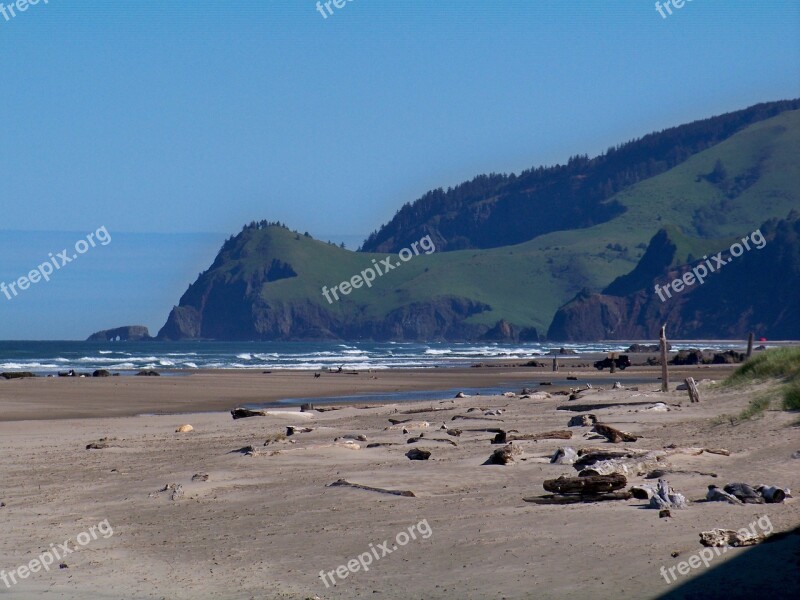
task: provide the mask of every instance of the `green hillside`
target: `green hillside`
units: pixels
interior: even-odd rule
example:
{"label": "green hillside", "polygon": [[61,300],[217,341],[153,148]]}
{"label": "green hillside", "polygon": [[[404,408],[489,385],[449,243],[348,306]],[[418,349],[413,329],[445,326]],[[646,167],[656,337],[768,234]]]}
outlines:
{"label": "green hillside", "polygon": [[[191,287],[180,303],[200,309],[212,286],[242,283],[245,294],[258,292],[260,303],[273,309],[295,303],[315,304],[335,320],[380,320],[402,307],[443,297],[463,298],[492,307],[464,319],[467,324],[490,326],[502,318],[518,327],[534,327],[543,335],[557,309],[584,287],[600,290],[617,277],[633,269],[653,235],[662,227],[672,230],[679,246],[675,259],[676,264],[725,248],[732,239],[744,237],[769,217],[785,217],[791,209],[800,207],[800,111],[795,109],[748,127],[715,146],[691,157],[673,169],[639,183],[608,199],[626,209],[611,220],[588,228],[554,232],[517,245],[419,255],[375,280],[373,287],[357,289],[330,305],[321,294],[322,285],[331,287],[360,273],[388,254],[355,253],[279,227],[247,228],[224,248],[214,265]],[[291,266],[298,276],[264,282],[262,272],[276,259]]]}

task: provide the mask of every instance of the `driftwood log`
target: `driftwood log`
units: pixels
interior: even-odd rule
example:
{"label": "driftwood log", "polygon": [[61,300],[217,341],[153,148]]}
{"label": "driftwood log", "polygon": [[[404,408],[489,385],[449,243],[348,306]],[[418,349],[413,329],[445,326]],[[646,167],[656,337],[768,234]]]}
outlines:
{"label": "driftwood log", "polygon": [[419,414],[431,412],[436,412],[456,410],[458,407],[449,407],[441,408],[429,407],[431,408],[426,408],[412,409],[405,411],[400,412],[399,414],[410,415],[415,414]]}
{"label": "driftwood log", "polygon": [[373,487],[349,482],[343,479],[340,479],[328,485],[327,487],[350,487],[363,490],[407,497],[416,497],[412,491],[402,490],[395,490]]}
{"label": "driftwood log", "polygon": [[666,455],[665,451],[653,451],[641,456],[636,456],[629,458],[615,458],[599,461],[584,469],[578,475],[582,477],[597,475],[602,475],[619,474],[627,476],[636,476],[643,475],[657,468],[664,468],[669,466],[663,460]]}
{"label": "driftwood log", "polygon": [[568,477],[562,476],[557,479],[545,480],[543,486],[546,491],[559,494],[599,494],[611,492],[619,490],[623,488],[627,485],[627,479],[624,475],[618,474],[613,474],[609,475],[603,475],[579,477]]}
{"label": "driftwood log", "polygon": [[578,453],[578,458],[574,464],[576,469],[580,470],[599,462],[614,459],[629,459],[646,454],[646,452],[635,453],[623,451],[602,450],[590,449],[581,449]]}
{"label": "driftwood log", "polygon": [[569,495],[546,495],[538,497],[524,497],[523,501],[541,505],[560,505],[582,503],[588,503],[619,500],[627,500],[631,498],[631,493],[626,491],[617,491],[601,494]]}
{"label": "driftwood log", "polygon": [[738,531],[717,529],[701,532],[700,537],[701,544],[708,547],[720,547],[729,546],[738,547],[755,545],[763,541],[767,537],[762,533],[758,533],[744,528]]}
{"label": "driftwood log", "polygon": [[653,402],[638,401],[636,402],[613,402],[589,404],[573,404],[561,405],[557,407],[557,410],[562,410],[574,412],[589,412],[594,410],[598,410],[606,408],[646,406],[653,406]]}
{"label": "driftwood log", "polygon": [[634,442],[638,440],[638,437],[629,433],[617,429],[608,425],[599,423],[595,423],[593,431],[603,436],[611,443],[630,442]]}
{"label": "driftwood log", "polygon": [[551,431],[539,433],[528,434],[510,435],[504,431],[499,431],[491,442],[494,444],[500,444],[512,441],[532,441],[548,439],[572,439],[572,432],[557,430],[555,431]]}
{"label": "driftwood log", "polygon": [[235,420],[237,419],[255,417],[262,416],[262,417],[267,415],[264,411],[256,411],[244,408],[237,408],[231,411],[232,418]]}
{"label": "driftwood log", "polygon": [[449,439],[443,438],[432,438],[420,436],[418,437],[412,437],[407,440],[408,444],[416,443],[421,441],[424,442],[437,442],[446,443],[455,446],[459,445],[454,441]]}

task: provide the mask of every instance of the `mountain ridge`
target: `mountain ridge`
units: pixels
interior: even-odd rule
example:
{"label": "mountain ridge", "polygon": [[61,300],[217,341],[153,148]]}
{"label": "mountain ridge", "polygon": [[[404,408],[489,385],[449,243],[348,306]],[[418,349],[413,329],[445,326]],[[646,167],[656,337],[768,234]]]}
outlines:
{"label": "mountain ridge", "polygon": [[186,291],[157,336],[161,339],[362,339],[430,341],[475,340],[498,335],[514,340],[549,331],[554,315],[582,289],[603,290],[626,275],[630,292],[637,287],[637,270],[655,233],[666,228],[672,241],[678,241],[669,266],[680,265],[717,247],[722,240],[751,231],[766,218],[783,216],[800,205],[800,167],[794,158],[800,154],[800,110],[789,110],[745,127],[721,142],[690,157],[669,170],[629,186],[608,200],[623,209],[613,219],[584,228],[552,231],[525,242],[484,249],[453,250],[418,256],[375,281],[369,289],[361,288],[329,305],[320,290],[350,279],[387,254],[348,251],[271,222],[252,223],[226,241],[213,263]]}

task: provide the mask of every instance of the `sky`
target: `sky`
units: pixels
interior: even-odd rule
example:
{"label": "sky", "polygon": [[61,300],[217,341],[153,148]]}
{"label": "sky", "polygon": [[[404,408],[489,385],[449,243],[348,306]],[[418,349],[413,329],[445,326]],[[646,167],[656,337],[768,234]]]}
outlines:
{"label": "sky", "polygon": [[[313,0],[127,2],[66,0],[42,0],[7,20],[0,14],[0,234],[8,245],[31,245],[31,257],[54,251],[37,236],[9,232],[72,232],[79,236],[103,226],[115,234],[151,234],[129,240],[158,248],[156,234],[184,235],[169,243],[192,239],[192,259],[175,259],[187,273],[153,273],[152,288],[184,288],[225,239],[251,220],[276,220],[324,239],[345,240],[351,246],[390,219],[400,207],[434,188],[452,186],[485,172],[508,172],[564,162],[573,154],[597,155],[608,147],[654,131],[767,101],[800,97],[800,5],[793,1],[692,0],[663,18],[650,0],[349,1],[324,19]],[[17,315],[11,325],[0,295],[0,338],[87,334],[98,328],[81,305],[69,327]],[[0,260],[0,277],[12,278],[36,266],[5,255]],[[86,277],[94,262],[88,259],[59,274],[65,279]],[[30,292],[51,305],[59,302],[50,283]],[[130,284],[121,268],[101,275],[116,288]],[[119,265],[136,264],[138,249],[116,259]],[[163,307],[163,319],[179,296]]]}

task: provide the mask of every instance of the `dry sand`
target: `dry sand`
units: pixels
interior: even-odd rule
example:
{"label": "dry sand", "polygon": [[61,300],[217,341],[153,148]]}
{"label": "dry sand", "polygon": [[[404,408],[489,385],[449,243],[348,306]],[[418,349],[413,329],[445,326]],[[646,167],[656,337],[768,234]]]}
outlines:
{"label": "dry sand", "polygon": [[[778,532],[800,524],[800,507],[795,499],[782,504],[738,506],[699,502],[665,520],[638,500],[564,506],[537,506],[521,499],[543,493],[542,481],[575,472],[573,467],[549,464],[547,457],[560,446],[597,446],[586,428],[572,428],[574,439],[514,442],[525,449],[513,466],[483,466],[493,449],[491,433],[465,431],[472,428],[497,427],[528,433],[565,428],[573,413],[556,407],[578,403],[666,401],[670,412],[645,411],[640,405],[593,410],[604,422],[643,436],[632,448],[660,449],[668,445],[728,448],[732,455],[671,456],[673,468],[718,473],[719,477],[672,473],[668,482],[690,499],[703,498],[708,483],[771,483],[800,490],[800,461],[791,457],[800,447],[796,415],[775,411],[735,427],[718,415],[740,413],[755,390],[724,391],[701,385],[702,403],[689,405],[685,392],[657,393],[657,381],[634,390],[589,391],[577,402],[560,395],[540,400],[486,396],[304,413],[295,411],[234,421],[227,412],[117,417],[139,413],[219,410],[288,395],[286,389],[307,396],[376,390],[478,387],[531,379],[519,369],[474,369],[461,371],[369,375],[357,383],[305,373],[273,374],[210,373],[185,377],[11,381],[0,383],[0,468],[0,569],[10,572],[55,544],[71,539],[107,518],[114,536],[97,538],[64,559],[69,568],[35,572],[9,589],[0,580],[0,598],[282,598],[491,599],[592,597],[617,598],[695,597],[698,585],[704,598],[769,596],[790,598],[800,585],[798,535],[748,549],[733,549],[668,585],[659,572],[700,551],[698,532],[718,527],[739,529],[766,515]],[[319,577],[368,551],[424,519],[433,531],[427,540],[420,537],[327,589]],[[426,437],[455,439],[459,446],[427,441],[411,445],[400,430],[386,430],[390,418],[430,422]],[[414,498],[327,485],[341,478],[366,485],[414,491]],[[395,442],[397,446],[353,449],[332,440],[344,434],[364,434],[369,442]],[[266,438],[283,432],[288,424],[315,429],[263,446]],[[483,416],[473,408],[506,410],[494,420],[452,420],[453,415]],[[431,461],[410,461],[404,454],[414,446],[431,449]],[[171,483],[182,485],[185,496],[176,500],[156,491]],[[465,430],[458,438],[437,430],[442,423]],[[106,450],[86,450],[85,444],[108,437]],[[249,444],[260,452],[254,457],[231,452]],[[407,416],[402,412],[420,407],[444,410]],[[631,369],[607,381],[643,376]],[[185,422],[194,426],[193,433],[174,433]],[[721,371],[690,369],[695,378]],[[191,481],[199,472],[210,475],[207,481]]]}

